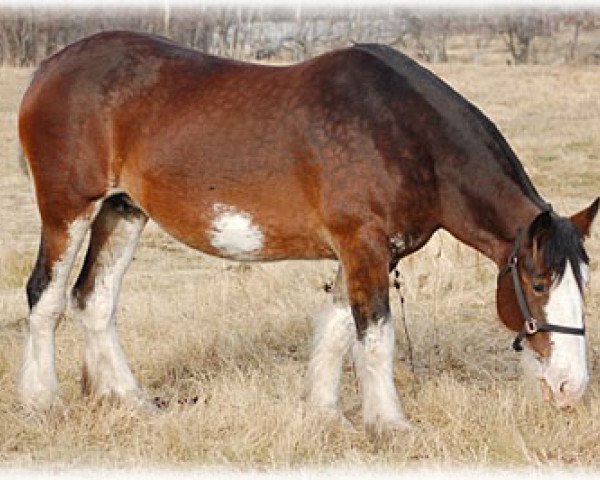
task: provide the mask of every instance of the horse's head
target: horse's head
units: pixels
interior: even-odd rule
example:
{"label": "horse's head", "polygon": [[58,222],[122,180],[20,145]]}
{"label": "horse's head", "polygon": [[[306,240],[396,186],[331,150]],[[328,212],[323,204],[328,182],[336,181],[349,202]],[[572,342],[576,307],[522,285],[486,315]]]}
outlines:
{"label": "horse's head", "polygon": [[563,407],[574,404],[584,393],[588,380],[584,331],[584,291],[589,279],[588,265],[589,260],[583,245],[583,238],[589,235],[591,225],[598,211],[600,199],[596,199],[588,208],[569,218],[560,217],[549,211],[538,215],[525,232],[521,232],[507,261],[507,265],[498,276],[497,305],[500,318],[510,328],[519,333],[513,345],[516,350],[521,350],[521,343],[525,340],[528,347],[528,359],[536,376],[549,387],[558,406]]}

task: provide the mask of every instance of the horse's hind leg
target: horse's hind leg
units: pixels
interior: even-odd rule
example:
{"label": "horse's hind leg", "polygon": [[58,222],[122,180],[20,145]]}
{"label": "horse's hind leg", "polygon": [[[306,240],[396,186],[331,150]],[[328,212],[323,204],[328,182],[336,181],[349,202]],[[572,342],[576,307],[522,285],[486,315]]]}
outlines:
{"label": "horse's hind leg", "polygon": [[23,350],[23,360],[18,387],[21,398],[24,404],[37,409],[47,409],[57,400],[58,384],[55,368],[54,349],[54,333],[60,316],[64,310],[66,302],[66,291],[68,278],[77,254],[97,210],[96,204],[91,203],[75,209],[66,209],[61,216],[52,216],[46,211],[42,216],[42,230],[39,251],[35,266],[27,284],[27,295],[29,306],[28,327]]}
{"label": "horse's hind leg", "polygon": [[91,228],[90,242],[82,270],[73,290],[71,301],[71,312],[82,324],[86,341],[82,383],[82,389],[84,394],[96,397],[105,396],[114,396],[136,402],[143,402],[137,383],[129,367],[118,338],[116,326],[116,309],[123,276],[133,257],[134,252],[148,217],[140,210],[131,204],[125,195],[117,195],[106,200],[103,205]]}
{"label": "horse's hind leg", "polygon": [[356,335],[355,327],[347,296],[342,267],[340,265],[334,286],[334,292],[333,305],[329,305],[314,316],[314,332],[312,352],[308,370],[309,384],[309,401],[315,405],[332,412],[336,415],[341,415],[338,405],[340,382],[344,356],[349,350],[351,344]]}

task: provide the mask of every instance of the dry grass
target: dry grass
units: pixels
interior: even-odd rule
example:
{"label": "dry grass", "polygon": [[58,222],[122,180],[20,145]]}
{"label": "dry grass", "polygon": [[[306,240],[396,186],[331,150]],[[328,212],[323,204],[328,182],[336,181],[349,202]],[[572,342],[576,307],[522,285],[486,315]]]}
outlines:
{"label": "dry grass", "polygon": [[[335,465],[432,466],[532,466],[541,465],[598,466],[600,457],[600,331],[598,327],[600,236],[598,225],[587,247],[594,261],[588,309],[591,380],[586,400],[573,411],[562,412],[535,399],[521,379],[518,355],[510,351],[511,336],[494,317],[494,269],[490,262],[445,235],[436,236],[424,250],[401,264],[409,328],[414,348],[415,375],[409,367],[406,340],[399,325],[396,379],[407,417],[418,427],[414,431],[376,443],[360,427],[359,401],[352,366],[346,365],[343,386],[343,410],[359,427],[352,432],[328,421],[302,401],[305,373],[310,347],[310,316],[327,300],[321,284],[334,277],[334,262],[287,262],[265,265],[242,265],[206,257],[179,245],[150,224],[125,282],[119,312],[122,340],[134,371],[148,393],[171,399],[199,396],[197,405],[173,406],[154,416],[112,404],[93,405],[83,400],[78,392],[83,338],[77,325],[67,318],[57,331],[58,370],[64,400],[69,407],[65,415],[27,416],[20,410],[13,391],[19,366],[26,305],[22,287],[35,255],[39,222],[28,183],[18,170],[15,130],[17,104],[29,72],[0,68],[0,306],[0,461],[3,466],[61,465],[125,467],[222,465],[263,468]],[[539,190],[561,212],[572,212],[586,205],[600,193],[600,72],[599,68],[464,66],[437,66],[436,71],[475,102],[497,122],[522,159]],[[399,311],[396,294],[392,292],[396,317]]]}

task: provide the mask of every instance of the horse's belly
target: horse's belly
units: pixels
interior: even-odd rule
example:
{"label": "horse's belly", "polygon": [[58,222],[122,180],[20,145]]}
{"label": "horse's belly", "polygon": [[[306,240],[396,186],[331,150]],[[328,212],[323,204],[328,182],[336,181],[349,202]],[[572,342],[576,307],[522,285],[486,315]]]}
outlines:
{"label": "horse's belly", "polygon": [[184,228],[180,222],[160,217],[155,219],[168,232],[189,246],[209,254],[233,260],[254,261],[263,261],[289,259],[310,259],[333,258],[333,251],[319,236],[317,232],[308,230],[302,232],[290,225],[288,219],[284,218],[261,221],[264,217],[229,205],[215,204],[212,210],[214,214],[211,220],[200,220],[195,223],[188,223]]}
{"label": "horse's belly", "polygon": [[151,195],[131,196],[148,214],[155,221],[172,236],[191,247],[209,254],[234,260],[261,261],[292,259],[313,259],[334,258],[334,253],[327,240],[327,236],[318,216],[300,200],[260,195],[247,187],[243,195],[202,193],[177,191],[161,192],[156,187]]}
{"label": "horse's belly", "polygon": [[[154,139],[141,139],[138,153],[129,157],[120,171],[120,184],[143,209],[170,234],[192,247],[213,255],[240,260],[258,260],[332,258],[333,254],[319,211],[321,203],[318,172],[296,159],[294,151],[287,145],[284,137],[266,138],[262,130],[250,137],[239,131],[228,131],[226,138],[218,127],[224,120],[210,122],[205,119],[188,126],[184,133],[174,133],[172,138],[165,134]],[[243,129],[249,122],[240,121],[236,129]]]}

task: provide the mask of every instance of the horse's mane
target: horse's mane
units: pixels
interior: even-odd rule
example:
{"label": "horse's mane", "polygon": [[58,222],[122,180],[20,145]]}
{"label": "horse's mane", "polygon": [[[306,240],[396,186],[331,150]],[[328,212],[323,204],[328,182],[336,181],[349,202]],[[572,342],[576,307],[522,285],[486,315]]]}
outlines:
{"label": "horse's mane", "polygon": [[[478,123],[481,128],[491,139],[502,154],[497,157],[501,167],[508,176],[512,178],[526,196],[535,204],[545,211],[551,208],[541,197],[533,185],[520,161],[504,137],[493,122],[474,105],[442,80],[410,58],[398,51],[388,46],[376,44],[356,44],[352,48],[369,54],[375,57],[399,74],[420,87],[424,92],[431,91],[442,91],[468,113],[472,121]],[[566,218],[560,217],[553,213],[548,232],[542,245],[543,262],[554,274],[558,281],[562,280],[566,270],[567,260],[570,264],[580,290],[583,284],[582,263],[588,264],[589,260],[579,233],[574,225]]]}
{"label": "horse's mane", "polygon": [[441,90],[465,109],[471,115],[471,119],[479,124],[484,131],[489,135],[502,153],[500,158],[501,166],[507,175],[513,179],[528,198],[543,210],[547,209],[547,204],[541,197],[533,185],[520,161],[494,123],[480,110],[468,100],[441,79],[409,57],[387,45],[373,44],[356,44],[352,48],[371,54],[385,63],[399,74],[408,78],[421,85],[427,85],[431,88]]}
{"label": "horse's mane", "polygon": [[557,281],[561,281],[565,273],[566,269],[567,261],[569,261],[579,288],[583,289],[583,277],[581,263],[589,264],[589,258],[585,250],[580,234],[575,226],[566,218],[553,215],[547,235],[541,246],[542,258],[545,266],[550,269],[555,275]]}

